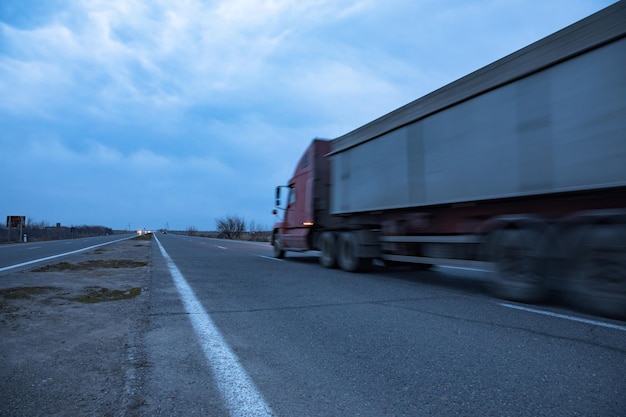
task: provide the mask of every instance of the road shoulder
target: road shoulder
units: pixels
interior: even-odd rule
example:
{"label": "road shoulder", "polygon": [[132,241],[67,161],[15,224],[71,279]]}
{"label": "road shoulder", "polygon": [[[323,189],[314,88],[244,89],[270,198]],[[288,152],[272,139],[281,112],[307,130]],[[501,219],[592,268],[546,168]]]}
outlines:
{"label": "road shoulder", "polygon": [[0,376],[0,414],[16,416],[61,415],[132,415],[142,404],[139,388],[141,371],[147,365],[142,346],[151,270],[151,241],[131,239],[63,258],[56,263],[0,277]]}

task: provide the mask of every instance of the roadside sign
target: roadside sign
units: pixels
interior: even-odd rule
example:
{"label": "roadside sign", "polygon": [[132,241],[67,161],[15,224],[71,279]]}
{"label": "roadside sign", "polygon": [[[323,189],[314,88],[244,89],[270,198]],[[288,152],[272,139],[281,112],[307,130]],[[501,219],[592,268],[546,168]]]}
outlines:
{"label": "roadside sign", "polygon": [[12,227],[14,228],[21,227],[25,226],[25,221],[26,217],[24,216],[7,216],[6,227]]}

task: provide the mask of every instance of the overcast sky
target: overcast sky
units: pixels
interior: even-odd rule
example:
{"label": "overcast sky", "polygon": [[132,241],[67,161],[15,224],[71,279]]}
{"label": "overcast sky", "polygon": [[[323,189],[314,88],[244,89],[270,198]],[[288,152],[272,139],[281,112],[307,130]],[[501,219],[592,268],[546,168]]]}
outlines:
{"label": "overcast sky", "polygon": [[235,214],[260,227],[271,227],[274,187],[287,182],[301,153],[314,137],[335,138],[587,16],[615,2],[597,0],[109,0],[0,0],[0,220],[9,215],[24,215],[33,221],[77,225],[102,225],[117,229],[157,228],[214,230],[216,218]]}

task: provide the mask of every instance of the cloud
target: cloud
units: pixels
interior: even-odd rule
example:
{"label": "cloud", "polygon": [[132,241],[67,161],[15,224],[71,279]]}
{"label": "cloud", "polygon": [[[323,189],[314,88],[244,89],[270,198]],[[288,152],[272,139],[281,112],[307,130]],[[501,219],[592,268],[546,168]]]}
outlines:
{"label": "cloud", "polygon": [[222,102],[226,92],[249,92],[266,73],[268,64],[299,26],[307,27],[320,23],[320,19],[342,19],[363,8],[355,2],[288,1],[229,1],[215,4],[189,0],[179,2],[161,1],[151,2],[149,9],[143,1],[105,2],[94,0],[71,4],[68,9],[54,17],[49,24],[33,29],[19,29],[2,24],[2,32],[9,46],[8,51],[14,60],[26,61],[44,66],[54,76],[49,80],[28,78],[33,85],[49,84],[58,85],[59,75],[65,75],[60,88],[71,93],[86,87],[91,89],[91,101],[109,112],[121,104],[134,104],[158,109],[192,105],[199,102]]}
{"label": "cloud", "polygon": [[22,212],[49,221],[102,222],[114,227],[139,222],[170,223],[171,227],[213,227],[213,218],[237,212],[258,223],[270,224],[273,187],[287,181],[300,154],[314,137],[335,138],[533,41],[610,3],[606,1],[557,1],[553,2],[483,1],[267,0],[202,1],[198,0],[50,1],[2,0],[0,6],[0,142],[6,163],[0,167],[0,176],[13,179],[0,189],[2,195],[17,196],[0,202],[0,211]]}

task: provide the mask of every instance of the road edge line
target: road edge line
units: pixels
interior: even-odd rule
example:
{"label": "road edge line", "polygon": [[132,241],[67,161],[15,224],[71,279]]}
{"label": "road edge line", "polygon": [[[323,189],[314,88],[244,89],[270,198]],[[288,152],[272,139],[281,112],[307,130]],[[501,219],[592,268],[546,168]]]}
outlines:
{"label": "road edge line", "polygon": [[213,371],[215,384],[218,388],[231,416],[274,416],[274,413],[241,364],[238,358],[224,339],[222,335],[186,280],[155,234],[155,239],[168,268],[193,327],[209,365]]}
{"label": "road edge line", "polygon": [[581,318],[573,316],[535,309],[516,305],[507,303],[497,303],[500,305],[507,308],[515,309],[553,317],[584,323],[617,330],[626,331],[626,326],[622,326],[614,324],[593,320]]}

